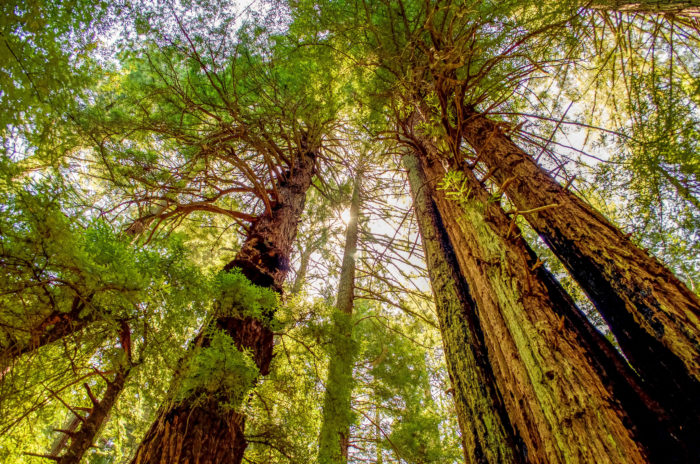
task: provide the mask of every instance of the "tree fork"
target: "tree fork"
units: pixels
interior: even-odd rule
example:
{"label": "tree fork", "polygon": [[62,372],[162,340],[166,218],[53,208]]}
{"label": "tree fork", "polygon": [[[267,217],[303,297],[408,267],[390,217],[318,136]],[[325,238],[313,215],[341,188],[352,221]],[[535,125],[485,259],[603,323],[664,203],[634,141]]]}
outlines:
{"label": "tree fork", "polygon": [[[0,367],[10,367],[15,360],[21,356],[32,352],[46,345],[50,344],[79,331],[95,321],[95,314],[93,310],[81,318],[80,313],[85,309],[85,305],[90,303],[92,295],[84,299],[79,296],[74,297],[70,311],[66,312],[55,310],[43,318],[41,322],[29,330],[29,340],[25,343],[15,340],[6,345],[0,354]],[[0,380],[4,376],[5,370],[0,375]]]}
{"label": "tree fork", "polygon": [[86,451],[94,444],[95,439],[124,388],[130,372],[131,366],[125,366],[118,370],[113,380],[107,382],[107,387],[104,394],[100,400],[97,400],[88,389],[89,395],[93,404],[92,410],[84,420],[79,429],[75,431],[71,431],[69,435],[70,443],[65,453],[56,459],[58,464],[79,464]]}
{"label": "tree fork", "polygon": [[[515,178],[504,190],[517,209],[536,211],[524,217],[561,261],[588,296],[606,321],[630,363],[638,373],[654,398],[669,411],[688,436],[700,436],[700,300],[685,285],[657,260],[631,242],[627,236],[574,194],[565,189],[520,148],[492,121],[472,109],[467,109],[463,129],[464,136],[490,170],[498,167],[493,178],[499,185],[509,178]],[[549,204],[557,204],[557,208],[539,208]]]}

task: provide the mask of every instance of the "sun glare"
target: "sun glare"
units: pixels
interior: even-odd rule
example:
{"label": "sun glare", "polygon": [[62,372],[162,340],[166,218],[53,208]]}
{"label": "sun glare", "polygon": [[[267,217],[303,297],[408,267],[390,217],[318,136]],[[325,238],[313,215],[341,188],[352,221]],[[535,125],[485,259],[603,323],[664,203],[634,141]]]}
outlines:
{"label": "sun glare", "polygon": [[345,209],[341,214],[341,220],[347,225],[349,222],[351,218],[351,216],[350,209]]}

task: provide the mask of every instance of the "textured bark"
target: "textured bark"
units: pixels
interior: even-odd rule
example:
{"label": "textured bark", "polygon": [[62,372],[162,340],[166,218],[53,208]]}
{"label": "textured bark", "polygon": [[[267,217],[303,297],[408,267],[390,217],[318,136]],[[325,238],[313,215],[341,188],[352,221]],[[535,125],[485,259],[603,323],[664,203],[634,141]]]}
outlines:
{"label": "textured bark", "polygon": [[434,149],[427,144],[417,144],[419,158],[434,200],[456,254],[457,260],[478,309],[489,357],[511,421],[524,443],[527,459],[532,462],[563,463],[567,462],[628,463],[647,462],[646,450],[637,440],[629,417],[615,396],[615,390],[597,370],[577,331],[556,313],[557,295],[552,295],[534,267],[529,253],[522,240],[512,234],[517,232],[498,205],[488,201],[488,196],[471,172],[466,172],[465,183],[470,192],[460,205],[447,198],[445,191],[436,188],[435,183],[444,177],[446,171],[433,155]]}
{"label": "textured bark", "polygon": [[[206,401],[195,398],[186,398],[180,402],[163,407],[141,444],[132,463],[137,464],[181,463],[218,464],[240,464],[247,446],[244,434],[245,415],[229,408],[222,408],[215,395],[209,395]],[[270,212],[258,218],[251,227],[247,237],[235,259],[225,266],[226,271],[237,267],[254,284],[280,292],[289,269],[289,258],[306,197],[315,169],[315,153],[304,148],[294,160],[293,167],[278,180],[279,203],[274,204]],[[268,325],[269,320],[275,314],[265,314],[263,320],[251,317],[219,317],[212,323],[231,337],[240,350],[249,350],[262,376],[268,373],[273,354],[273,334]],[[199,341],[204,347],[208,343],[205,331],[198,336]]]}
{"label": "textured bark", "polygon": [[82,421],[79,429],[69,434],[70,438],[70,444],[64,454],[57,459],[57,464],[79,464],[86,451],[92,446],[100,430],[106,421],[119,396],[123,390],[131,368],[126,367],[119,370],[116,374],[114,380],[108,381],[106,390],[101,400],[97,400],[91,396],[93,402],[92,411]]}
{"label": "textured bark", "polygon": [[589,8],[600,10],[650,14],[659,14],[687,16],[700,16],[700,1],[696,0],[683,1],[667,0],[640,0],[635,2],[618,0],[595,0],[588,5]]}
{"label": "textured bark", "polygon": [[508,416],[489,361],[477,308],[461,275],[453,249],[431,196],[427,180],[415,155],[408,153],[403,156],[404,165],[408,171],[408,176],[416,218],[419,226],[442,336],[447,367],[449,372],[466,463],[488,463],[499,464],[525,462],[523,450],[516,447],[517,440]]}
{"label": "textured bark", "polygon": [[342,316],[335,328],[339,338],[331,352],[323,409],[323,420],[319,437],[318,464],[326,464],[347,463],[348,456],[354,359],[353,350],[347,350],[352,344],[352,329],[351,318],[353,310],[357,247],[359,230],[360,194],[362,175],[361,169],[356,176],[353,189],[349,219],[346,230],[346,238],[336,303],[336,309]]}
{"label": "textured bark", "polygon": [[574,194],[563,188],[528,155],[510,140],[495,123],[472,110],[463,126],[463,135],[492,172],[492,179],[505,187],[505,192],[519,211],[539,210],[524,216],[562,262],[590,298],[610,327],[630,363],[639,374],[653,397],[669,411],[688,437],[700,435],[700,300],[662,264],[632,243],[622,232]]}

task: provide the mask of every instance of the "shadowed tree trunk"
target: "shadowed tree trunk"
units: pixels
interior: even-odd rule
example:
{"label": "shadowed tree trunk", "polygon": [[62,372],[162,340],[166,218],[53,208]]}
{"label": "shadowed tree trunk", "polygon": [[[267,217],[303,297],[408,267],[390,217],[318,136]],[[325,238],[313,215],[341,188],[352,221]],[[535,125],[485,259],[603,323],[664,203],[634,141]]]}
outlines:
{"label": "shadowed tree trunk", "polygon": [[353,189],[350,211],[350,218],[347,225],[345,246],[337,296],[334,330],[337,339],[333,339],[324,399],[322,424],[319,439],[318,464],[346,463],[348,459],[349,433],[352,415],[351,406],[351,398],[353,383],[354,351],[352,337],[352,315],[354,303],[355,270],[359,227],[360,193],[362,178],[362,168],[358,167]]}
{"label": "shadowed tree trunk", "polygon": [[415,155],[408,153],[403,156],[404,165],[408,171],[408,176],[416,218],[419,226],[442,336],[446,362],[450,377],[466,463],[512,463],[525,462],[522,449],[516,449],[517,442],[490,364],[482,330],[475,304],[461,275],[452,246],[430,194],[430,187]]}
{"label": "shadowed tree trunk", "polygon": [[556,255],[587,294],[606,321],[630,363],[642,378],[653,397],[663,405],[690,436],[700,434],[700,301],[688,288],[657,260],[631,242],[622,232],[591,207],[558,183],[508,137],[497,124],[471,109],[462,128],[464,137],[475,149],[480,160],[487,165],[495,182],[503,187],[508,197]]}
{"label": "shadowed tree trunk", "polygon": [[489,357],[512,424],[523,441],[528,461],[553,463],[578,462],[647,463],[646,449],[637,440],[630,418],[616,398],[616,391],[607,378],[599,373],[576,330],[556,313],[559,295],[551,295],[547,286],[540,277],[522,240],[516,237],[517,231],[498,206],[488,201],[488,196],[470,172],[461,180],[461,192],[453,196],[458,202],[448,199],[446,191],[436,188],[436,183],[445,177],[445,170],[432,154],[434,149],[414,140],[414,145],[430,187],[430,191],[453,247],[462,273],[477,307]]}
{"label": "shadowed tree trunk", "polygon": [[[108,379],[105,374],[100,374],[107,385],[101,400],[96,397],[87,383],[83,385],[92,404],[91,408],[75,408],[71,409],[73,419],[67,424],[65,429],[55,429],[63,434],[54,444],[49,455],[42,456],[53,460],[60,464],[79,464],[88,449],[93,445],[100,431],[109,418],[110,413],[124,389],[133,365],[132,356],[131,329],[126,321],[120,321],[120,330],[119,335],[125,362],[119,364],[112,380]],[[86,416],[80,415],[80,410],[89,411]]]}
{"label": "shadowed tree trunk", "polygon": [[[247,444],[244,434],[245,416],[234,407],[224,404],[228,400],[225,393],[214,392],[203,398],[194,394],[163,407],[141,444],[132,463],[136,464],[177,463],[197,463],[238,464],[242,461]],[[225,270],[240,269],[244,276],[254,284],[280,292],[289,269],[289,258],[308,189],[314,173],[315,153],[311,150],[303,148],[294,159],[293,167],[278,180],[279,203],[274,204],[270,212],[260,217],[253,223],[243,244],[235,259],[226,266]],[[262,317],[242,316],[219,317],[211,323],[210,328],[217,328],[230,337],[239,350],[248,350],[260,373],[265,376],[268,372],[273,353],[273,333],[268,324],[273,315],[268,311]],[[206,328],[198,337],[197,343],[205,347],[210,341]]]}

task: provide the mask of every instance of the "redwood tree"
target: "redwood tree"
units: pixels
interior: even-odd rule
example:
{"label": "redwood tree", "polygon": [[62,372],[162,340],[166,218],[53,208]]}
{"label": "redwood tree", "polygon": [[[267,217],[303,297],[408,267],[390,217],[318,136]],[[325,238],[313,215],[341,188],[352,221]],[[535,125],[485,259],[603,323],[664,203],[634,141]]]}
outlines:
{"label": "redwood tree", "polygon": [[648,458],[646,447],[641,443],[629,414],[616,396],[616,382],[598,368],[576,326],[567,322],[568,301],[562,301],[562,294],[553,292],[541,277],[539,269],[522,240],[517,237],[517,228],[492,201],[470,172],[445,187],[452,192],[449,199],[446,190],[437,188],[437,183],[445,177],[446,172],[432,144],[409,129],[407,133],[431,187],[430,191],[454,248],[460,268],[474,298],[483,327],[488,353],[512,423],[525,445],[529,459],[535,461],[568,462],[572,460],[618,462],[645,462]]}
{"label": "redwood tree", "polygon": [[[245,416],[240,409],[252,382],[246,382],[242,391],[229,391],[222,387],[212,390],[197,386],[189,389],[186,396],[175,400],[163,407],[141,444],[133,460],[133,464],[166,462],[170,463],[199,462],[240,463],[247,445],[244,434]],[[254,285],[280,293],[289,268],[289,259],[299,219],[304,207],[305,197],[315,171],[316,159],[316,147],[300,146],[292,166],[277,183],[279,199],[270,212],[254,221],[236,258],[225,267],[226,272],[237,268]],[[250,355],[260,374],[268,374],[273,354],[273,332],[270,326],[274,313],[272,308],[264,308],[260,315],[246,315],[243,307],[239,314],[228,314],[216,317],[197,337],[196,346],[207,348],[211,343],[213,330],[219,330],[234,343],[237,349]],[[242,376],[241,372],[232,371],[231,376]],[[186,367],[182,375],[188,376]]]}
{"label": "redwood tree", "polygon": [[449,371],[458,421],[460,427],[464,455],[466,463],[514,463],[527,461],[525,450],[519,445],[521,441],[515,434],[490,362],[475,302],[461,273],[453,248],[431,194],[431,187],[415,155],[409,152],[403,156],[403,163],[407,170],[415,214],[419,226],[442,336],[446,362]]}
{"label": "redwood tree", "polygon": [[588,295],[605,319],[629,361],[659,402],[663,403],[687,431],[700,431],[700,301],[668,268],[636,245],[621,231],[581,199],[554,179],[528,154],[515,144],[499,125],[469,107],[462,129],[465,139],[473,146],[480,160],[488,166],[491,177],[505,192],[520,212],[558,257]]}

